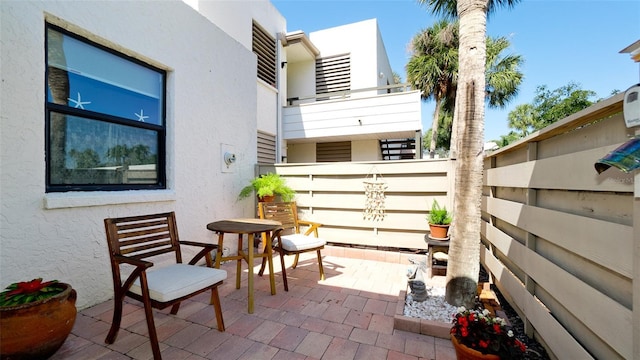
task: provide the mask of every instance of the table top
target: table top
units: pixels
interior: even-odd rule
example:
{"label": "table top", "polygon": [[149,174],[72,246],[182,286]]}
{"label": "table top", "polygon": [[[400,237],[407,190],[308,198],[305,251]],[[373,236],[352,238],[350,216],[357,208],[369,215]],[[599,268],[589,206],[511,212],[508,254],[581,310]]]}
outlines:
{"label": "table top", "polygon": [[426,234],[424,238],[428,245],[433,246],[439,246],[448,247],[450,238],[448,235],[446,238],[437,238],[433,237],[429,234]]}
{"label": "table top", "polygon": [[230,233],[247,234],[263,232],[276,230],[283,225],[278,221],[262,219],[246,218],[242,218],[240,219],[228,219],[212,222],[206,225],[208,230],[219,232]]}

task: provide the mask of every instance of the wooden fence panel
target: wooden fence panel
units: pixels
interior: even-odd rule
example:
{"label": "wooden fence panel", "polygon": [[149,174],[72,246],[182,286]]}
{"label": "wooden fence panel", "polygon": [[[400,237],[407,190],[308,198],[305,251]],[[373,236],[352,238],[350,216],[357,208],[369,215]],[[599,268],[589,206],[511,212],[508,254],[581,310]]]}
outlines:
{"label": "wooden fence panel", "polygon": [[[277,164],[275,169],[297,193],[295,200],[300,210],[301,218],[322,223],[321,236],[329,242],[356,246],[418,250],[425,250],[427,246],[424,237],[428,232],[428,225],[426,217],[434,200],[452,209],[453,170],[454,162],[448,159],[427,159],[420,160],[302,164]],[[385,185],[384,194],[384,216],[375,220],[365,218],[364,213],[366,205],[365,186],[364,181],[373,181],[374,177]]]}
{"label": "wooden fence panel", "polygon": [[633,298],[639,296],[633,289],[634,266],[640,263],[634,251],[634,206],[634,175],[624,173],[613,168],[599,174],[594,169],[595,162],[625,142],[631,134],[621,123],[622,95],[618,94],[515,143],[488,155],[485,160],[481,262],[489,271],[503,294],[524,319],[527,331],[536,335],[555,356],[562,358],[632,358],[634,345],[632,320],[636,315],[632,310]]}

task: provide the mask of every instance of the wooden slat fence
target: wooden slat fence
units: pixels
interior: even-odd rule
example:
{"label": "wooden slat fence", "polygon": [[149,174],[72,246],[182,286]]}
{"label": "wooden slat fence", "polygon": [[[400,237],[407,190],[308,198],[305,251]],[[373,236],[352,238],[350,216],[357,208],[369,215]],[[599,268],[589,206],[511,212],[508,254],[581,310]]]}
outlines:
{"label": "wooden slat fence", "polygon": [[[633,304],[640,304],[640,284],[632,284],[640,272],[640,231],[633,227],[634,219],[640,219],[640,187],[636,184],[640,174],[624,174],[613,167],[598,175],[593,163],[634,136],[634,130],[625,128],[622,112],[622,93],[571,116],[520,141],[486,156],[482,205],[481,262],[496,285],[525,322],[525,331],[545,345],[552,357],[563,359],[640,359],[640,309],[633,312]],[[275,171],[285,177],[298,194],[296,199],[303,218],[323,223],[322,236],[332,243],[383,249],[425,249],[424,235],[429,231],[425,217],[434,199],[452,209],[455,161],[447,159],[311,164],[282,164],[257,169],[260,173]],[[381,222],[363,219],[365,203],[364,181],[374,179],[385,181],[385,216]]]}
{"label": "wooden slat fence", "polygon": [[563,359],[633,359],[632,303],[634,294],[632,284],[634,268],[634,174],[627,174],[612,168],[598,175],[593,163],[628,140],[634,130],[625,128],[622,116],[622,93],[573,115],[510,146],[490,154],[485,159],[481,263],[490,271],[494,282],[525,321],[527,333],[535,336],[557,357]]}
{"label": "wooden slat fence", "polygon": [[[400,249],[423,250],[427,248],[424,238],[428,231],[426,216],[434,199],[451,209],[452,199],[450,195],[453,187],[453,161],[445,159],[409,160],[365,162],[297,164],[280,164],[275,167],[259,167],[259,173],[275,171],[285,177],[287,184],[297,191],[296,201],[302,218],[322,223],[322,237],[333,243],[384,249]],[[373,180],[375,175],[377,181],[383,182],[386,186],[384,193],[384,217],[378,221],[364,219],[364,213],[366,200],[364,182]]]}

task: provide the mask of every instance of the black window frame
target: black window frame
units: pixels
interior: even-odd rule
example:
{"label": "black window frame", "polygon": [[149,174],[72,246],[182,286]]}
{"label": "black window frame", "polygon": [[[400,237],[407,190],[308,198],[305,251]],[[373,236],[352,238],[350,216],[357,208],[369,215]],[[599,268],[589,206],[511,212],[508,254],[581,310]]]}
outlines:
{"label": "black window frame", "polygon": [[[162,190],[167,188],[166,173],[166,145],[167,123],[166,119],[167,93],[167,72],[164,70],[102,45],[82,36],[50,23],[45,24],[45,71],[44,75],[45,113],[45,145],[46,181],[45,192],[49,193],[56,192],[81,191],[117,191],[140,190]],[[47,95],[49,70],[48,61],[48,35],[49,28],[56,31],[121,58],[159,73],[162,77],[162,99],[160,108],[161,114],[160,119],[161,125],[136,121],[107,114],[53,103],[48,100]],[[156,179],[155,183],[89,184],[52,184],[51,177],[51,161],[52,155],[50,135],[52,118],[50,114],[54,112],[67,116],[75,116],[85,119],[98,121],[108,124],[120,125],[155,131],[157,138],[157,158]]]}

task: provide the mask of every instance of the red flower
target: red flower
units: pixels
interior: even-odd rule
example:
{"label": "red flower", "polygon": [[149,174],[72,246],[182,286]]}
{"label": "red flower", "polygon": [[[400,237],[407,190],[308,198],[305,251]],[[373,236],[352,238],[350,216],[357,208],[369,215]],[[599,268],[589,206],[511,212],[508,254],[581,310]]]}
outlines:
{"label": "red flower", "polygon": [[462,327],[460,330],[461,335],[462,337],[466,337],[468,336],[468,332],[467,327]]}
{"label": "red flower", "polygon": [[461,307],[453,318],[453,325],[451,329],[451,336],[456,337],[459,343],[485,354],[492,354],[497,355],[504,359],[519,359],[526,350],[525,344],[515,338],[512,331],[508,328],[505,321],[492,315],[486,310],[473,309],[469,310]]}
{"label": "red flower", "polygon": [[38,278],[28,282],[21,282],[17,283],[17,288],[7,293],[7,296],[11,296],[19,294],[26,294],[35,293],[52,284],[56,281],[51,281],[42,283],[42,278]]}
{"label": "red flower", "polygon": [[468,326],[468,321],[466,317],[460,317],[458,320],[459,324],[464,327]]}
{"label": "red flower", "polygon": [[27,282],[19,282],[13,283],[7,287],[4,291],[0,292],[0,307],[15,306],[41,300],[51,297],[63,291],[65,288],[55,286],[57,281],[42,282],[42,278],[38,278]]}

